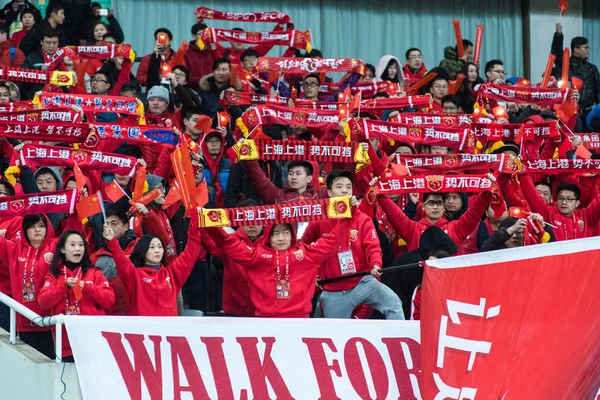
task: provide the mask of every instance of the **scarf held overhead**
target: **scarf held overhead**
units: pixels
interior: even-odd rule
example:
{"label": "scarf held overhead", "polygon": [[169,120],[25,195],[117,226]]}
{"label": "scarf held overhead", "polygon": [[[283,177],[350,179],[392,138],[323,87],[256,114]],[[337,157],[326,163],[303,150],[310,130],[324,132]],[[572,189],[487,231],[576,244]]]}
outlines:
{"label": "scarf held overhead", "polygon": [[428,174],[435,173],[442,174],[448,172],[484,171],[497,170],[508,173],[512,173],[512,167],[509,163],[509,158],[502,154],[479,154],[462,153],[458,154],[436,155],[404,155],[396,154],[393,159],[396,163],[405,165],[409,175],[418,174]]}
{"label": "scarf held overhead", "polygon": [[202,33],[200,38],[197,42],[198,46],[202,51],[207,44],[224,41],[231,43],[260,44],[276,45],[280,46],[289,47],[310,51],[313,47],[310,45],[311,37],[310,31],[301,31],[297,30],[268,32],[252,32],[233,30],[229,30],[217,28],[206,28]]}
{"label": "scarf held overhead", "polygon": [[74,105],[81,108],[86,112],[113,113],[118,113],[122,114],[144,116],[144,108],[143,104],[134,98],[119,96],[111,96],[88,94],[72,94],[43,92],[38,100],[33,99],[35,104],[37,100],[42,108],[46,109],[51,108],[69,108]]}
{"label": "scarf held overhead", "polygon": [[390,195],[412,193],[422,193],[467,192],[474,192],[491,191],[494,184],[487,176],[488,175],[435,175],[413,176],[391,177],[381,177],[376,184],[377,194],[384,195]]}
{"label": "scarf held overhead", "polygon": [[300,108],[295,108],[270,105],[259,105],[254,108],[247,110],[238,121],[238,125],[245,135],[259,125],[270,125],[275,124],[305,126],[323,130],[332,129],[338,129],[339,115],[337,111],[321,110],[315,110]]}
{"label": "scarf held overhead", "polygon": [[260,57],[256,69],[258,73],[263,72],[280,74],[302,75],[302,76],[314,73],[329,72],[352,72],[364,75],[366,66],[365,62],[361,60],[352,58],[300,58],[284,57],[280,58],[274,57]]}
{"label": "scarf held overhead", "polygon": [[478,98],[520,103],[535,104],[543,106],[551,106],[555,104],[563,104],[570,96],[572,90],[567,88],[553,89],[497,85],[490,83],[480,84]]}
{"label": "scarf held overhead", "polygon": [[289,15],[279,12],[258,12],[236,13],[226,12],[210,9],[206,7],[198,7],[195,12],[195,16],[200,20],[205,19],[240,22],[267,22],[281,24],[286,24],[292,22]]}
{"label": "scarf held overhead", "polygon": [[298,140],[245,140],[239,150],[239,160],[299,160],[347,163],[364,162],[363,148],[357,143],[348,144],[337,142],[310,142]]}
{"label": "scarf held overhead", "polygon": [[334,197],[334,198],[304,201],[299,201],[276,205],[255,206],[223,209],[202,209],[199,213],[199,221],[200,227],[267,225],[325,220],[331,218],[351,218],[352,214],[348,197]]}
{"label": "scarf held overhead", "polygon": [[61,213],[66,213],[70,214],[74,212],[76,196],[76,190],[64,190],[62,191],[48,192],[42,193],[30,194],[19,196],[4,197],[0,198],[0,216],[8,216],[13,217],[34,214]]}

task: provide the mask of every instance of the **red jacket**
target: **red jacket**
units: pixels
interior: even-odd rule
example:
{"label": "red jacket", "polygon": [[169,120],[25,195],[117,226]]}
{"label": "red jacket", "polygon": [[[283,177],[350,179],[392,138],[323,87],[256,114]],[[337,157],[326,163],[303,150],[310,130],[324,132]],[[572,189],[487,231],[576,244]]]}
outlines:
{"label": "red jacket", "polygon": [[[149,212],[150,213],[142,218],[142,223],[147,232],[154,234],[159,237],[165,247],[167,261],[167,265],[169,265],[177,258],[176,245],[169,219],[164,210],[158,209],[148,208]],[[142,230],[137,228],[134,223],[134,232],[138,237],[142,237],[144,234]]]}
{"label": "red jacket", "polygon": [[[231,253],[223,251],[223,249],[216,245],[212,239],[205,230],[201,230],[202,245],[211,253],[219,257],[223,260],[223,279],[222,308],[225,313],[241,317],[253,317],[255,314],[255,309],[250,296],[250,285],[247,270],[237,262]],[[241,241],[250,247],[256,247],[259,242],[264,236],[259,238],[254,242],[244,233],[242,229],[237,229],[235,234]]]}
{"label": "red jacket", "polygon": [[11,40],[7,40],[0,43],[0,65],[3,65],[17,67],[21,67],[25,60],[25,55],[17,46],[15,49],[15,55],[14,62],[11,58],[10,52],[11,44]]}
{"label": "red jacket", "polygon": [[158,270],[148,267],[135,267],[120,247],[116,238],[108,242],[108,247],[114,258],[117,268],[117,273],[130,295],[131,315],[144,316],[178,316],[176,298],[192,270],[200,247],[200,235],[198,226],[197,213],[192,213],[187,245],[184,251],[171,265],[166,267],[161,265]]}
{"label": "red jacket", "polygon": [[[138,67],[136,74],[136,78],[141,86],[146,86],[147,82],[147,76],[150,59],[155,53],[150,53],[142,58]],[[161,56],[162,60],[160,64],[165,63],[173,67],[172,63],[175,53],[172,49],[169,49],[169,52],[167,56]]]}
{"label": "red jacket", "polygon": [[[12,242],[0,236],[0,254],[4,255],[0,260],[0,273],[5,276],[10,276],[11,293],[14,299],[39,315],[44,316],[49,314],[49,310],[38,303],[37,299],[52,260],[58,239],[54,237],[54,229],[46,216],[47,233],[45,239],[37,250],[32,247],[27,238],[26,232],[22,233],[20,240]],[[17,330],[21,332],[49,330],[49,327],[32,326],[29,320],[17,313]],[[32,301],[23,302],[23,291],[25,284],[33,285],[36,299]]]}
{"label": "red jacket", "polygon": [[574,213],[570,216],[566,216],[561,214],[556,204],[547,205],[541,196],[537,191],[531,179],[527,174],[520,177],[521,186],[526,199],[530,206],[533,212],[541,214],[544,220],[558,227],[553,229],[556,241],[585,238],[596,235],[598,222],[600,219],[600,197],[596,197],[588,206],[582,209],[576,209]]}
{"label": "red jacket", "polygon": [[[366,214],[359,211],[352,221],[348,234],[344,236],[340,235],[340,247],[334,251],[335,256],[330,257],[320,268],[320,279],[327,279],[344,275],[341,268],[337,254],[351,249],[353,258],[355,265],[355,271],[347,271],[346,274],[370,271],[375,266],[382,267],[382,253],[377,233],[371,220]],[[335,220],[329,219],[327,220],[310,222],[302,237],[302,242],[308,244],[316,241],[322,237],[327,237],[336,225]],[[363,277],[358,277],[328,284],[323,286],[323,290],[334,291],[338,291],[349,290],[355,287]]]}
{"label": "red jacket", "polygon": [[[146,112],[146,117],[147,125],[166,127],[164,126],[172,127],[176,127],[181,130],[181,121],[182,121],[180,112],[170,113],[168,110],[159,116],[148,112]],[[168,146],[154,143],[140,143],[139,148],[142,154],[142,157],[147,164],[146,171],[153,173],[157,165],[159,156],[164,146]]]}
{"label": "red jacket", "polygon": [[473,197],[473,201],[469,206],[467,210],[458,220],[452,221],[442,218],[434,224],[425,218],[417,222],[410,219],[403,212],[391,199],[384,197],[379,197],[379,203],[388,217],[388,219],[394,228],[404,239],[407,243],[407,251],[411,251],[420,247],[419,239],[424,230],[431,226],[436,225],[445,231],[459,248],[466,238],[475,228],[479,224],[489,202],[491,197],[491,192],[483,192]]}
{"label": "red jacket", "polygon": [[200,90],[199,82],[202,77],[213,72],[212,69],[215,57],[212,51],[208,48],[201,50],[198,48],[196,42],[192,41],[185,52],[184,58],[184,62],[190,73],[188,84],[192,89],[197,91]]}
{"label": "red jacket", "polygon": [[[297,243],[295,231],[293,235],[292,244],[287,251],[276,251],[267,244],[273,224],[266,227],[264,235],[265,241],[254,247],[250,247],[237,237],[226,233],[220,228],[207,228],[208,232],[217,245],[221,246],[225,252],[234,255],[234,259],[242,266],[248,270],[248,278],[250,282],[250,296],[255,307],[257,317],[308,317],[312,308],[311,301],[315,291],[317,267],[331,256],[336,254],[332,251],[338,247],[338,236],[344,236],[353,220],[344,220],[339,222],[329,236],[320,239],[309,245]],[[289,282],[289,298],[277,298],[277,264],[280,265],[280,280],[284,280],[287,269]]]}
{"label": "red jacket", "polygon": [[[79,305],[80,315],[105,315],[105,310],[112,306],[115,300],[115,295],[107,280],[99,269],[94,267],[88,269],[81,279],[85,283],[82,289],[83,297],[77,302],[72,288],[66,287],[66,278],[76,278],[79,272],[79,267],[72,271],[67,268],[61,266],[62,271],[66,274],[56,277],[50,272],[46,274],[44,286],[39,292],[38,301],[43,307],[51,310],[52,315],[63,314],[67,313],[67,306]],[[71,356],[72,354],[67,334],[64,325],[63,328],[62,357]]]}
{"label": "red jacket", "polygon": [[272,183],[265,175],[257,161],[244,161],[245,165],[247,169],[247,173],[255,190],[261,197],[265,204],[274,204],[290,202],[303,198],[309,200],[327,198],[329,197],[326,187],[324,187],[320,190],[316,190],[309,186],[306,191],[301,194],[294,190],[286,186],[281,189]]}

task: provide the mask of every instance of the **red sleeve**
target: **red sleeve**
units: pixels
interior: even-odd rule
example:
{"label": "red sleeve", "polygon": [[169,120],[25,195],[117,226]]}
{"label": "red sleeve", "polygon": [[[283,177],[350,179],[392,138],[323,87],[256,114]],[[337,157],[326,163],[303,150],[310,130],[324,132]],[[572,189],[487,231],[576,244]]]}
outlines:
{"label": "red sleeve", "polygon": [[44,309],[50,309],[54,307],[62,301],[65,301],[69,288],[67,288],[65,279],[62,275],[57,278],[49,272],[46,275],[43,287],[39,292],[37,296],[37,300],[40,306]]}
{"label": "red sleeve", "polygon": [[225,254],[206,231],[204,228],[200,230],[201,241],[202,245],[207,252],[216,256],[222,259]]}
{"label": "red sleeve", "polygon": [[198,214],[195,210],[191,213],[190,224],[190,228],[188,232],[187,243],[185,249],[171,264],[168,268],[172,273],[174,287],[177,293],[181,289],[189,276],[196,262],[200,248],[200,236],[198,220]]}
{"label": "red sleeve", "polygon": [[309,223],[307,227],[302,236],[301,241],[302,243],[309,244],[319,239],[319,222],[315,221]]}
{"label": "red sleeve", "polygon": [[146,86],[147,80],[147,75],[150,58],[151,54],[142,58],[138,67],[136,74],[136,78],[141,86]]}
{"label": "red sleeve", "polygon": [[[275,45],[271,44],[258,44],[258,45],[250,47],[249,49],[256,51],[261,57],[265,56],[273,47]],[[283,27],[278,24],[279,25],[276,25],[272,32],[274,32],[283,31]]]}
{"label": "red sleeve", "polygon": [[257,249],[251,247],[246,244],[236,235],[227,233],[221,228],[205,228],[207,234],[213,239],[215,244],[221,247],[222,251],[232,255],[231,258],[245,268],[253,268],[253,262],[257,254]]}
{"label": "red sleeve", "polygon": [[581,191],[580,208],[584,208],[591,204],[592,201],[597,197],[599,193],[598,189],[596,185],[596,176],[583,176],[579,178],[578,186]]}
{"label": "red sleeve", "polygon": [[367,218],[362,226],[361,239],[362,237],[362,246],[366,256],[368,263],[368,265],[372,267],[377,266],[382,267],[382,252],[378,236],[372,221]]}
{"label": "red sleeve", "polygon": [[334,254],[335,256],[335,250],[339,245],[339,237],[348,237],[348,233],[353,219],[348,219],[338,220],[334,229],[330,232],[328,236],[322,237],[310,244],[299,244],[305,251],[307,263],[321,264]]}
{"label": "red sleeve", "polygon": [[486,191],[481,193],[477,196],[474,196],[473,200],[469,205],[466,212],[456,221],[452,221],[448,223],[449,227],[453,227],[453,239],[459,247],[467,237],[479,224],[485,212],[491,198],[491,193]]}
{"label": "red sleeve", "polygon": [[582,211],[588,220],[588,221],[593,223],[594,226],[600,218],[600,196],[597,195],[590,204],[585,208]]}
{"label": "red sleeve", "polygon": [[175,148],[164,146],[160,154],[158,159],[156,168],[153,173],[156,175],[160,176],[167,180],[172,176],[175,176],[172,167],[172,161],[170,156],[174,149]]}
{"label": "red sleeve", "polygon": [[520,175],[520,182],[522,190],[526,200],[529,205],[531,210],[535,213],[541,214],[543,218],[546,222],[550,220],[550,212],[551,206],[547,205],[542,196],[538,193],[530,176],[526,175]]}
{"label": "red sleeve", "polygon": [[214,59],[221,58],[223,58],[225,54],[225,47],[218,43],[215,43],[216,47],[214,50],[211,50],[213,55]]}
{"label": "red sleeve", "polygon": [[406,215],[392,200],[384,196],[378,199],[379,203],[386,215],[390,223],[398,235],[399,235],[408,243],[412,242],[413,235],[418,234],[420,235],[420,223],[412,220],[406,216]]}
{"label": "red sleeve", "polygon": [[414,295],[413,293],[411,312],[411,320],[420,320],[420,314],[421,292],[422,290],[421,286],[420,286],[415,289]]}
{"label": "red sleeve", "polygon": [[115,298],[114,290],[109,285],[108,281],[100,270],[101,269],[94,268],[94,279],[93,283],[89,283],[89,281],[85,281],[83,289],[84,296],[88,296],[93,301],[103,309],[108,309],[114,304]]}
{"label": "red sleeve", "polygon": [[520,196],[516,189],[520,186],[513,185],[509,174],[502,173],[498,175],[497,181],[502,191],[503,196],[510,206],[520,207],[524,206],[524,200]]}
{"label": "red sleeve", "polygon": [[107,245],[110,252],[114,260],[117,270],[117,274],[118,278],[122,281],[124,286],[128,291],[132,290],[135,285],[135,279],[136,281],[135,272],[136,268],[130,260],[125,254],[121,248],[117,239],[113,238],[112,240],[108,241]]}
{"label": "red sleeve", "polygon": [[284,53],[282,56],[283,57],[294,57],[295,55],[296,49],[292,47],[289,47]]}
{"label": "red sleeve", "polygon": [[275,204],[281,192],[281,190],[266,177],[259,164],[257,161],[243,161],[249,177],[254,188],[265,204]]}
{"label": "red sleeve", "polygon": [[118,96],[122,86],[130,81],[130,76],[132,64],[130,59],[123,59],[121,70],[119,73],[117,82],[114,87],[109,93],[114,96]]}

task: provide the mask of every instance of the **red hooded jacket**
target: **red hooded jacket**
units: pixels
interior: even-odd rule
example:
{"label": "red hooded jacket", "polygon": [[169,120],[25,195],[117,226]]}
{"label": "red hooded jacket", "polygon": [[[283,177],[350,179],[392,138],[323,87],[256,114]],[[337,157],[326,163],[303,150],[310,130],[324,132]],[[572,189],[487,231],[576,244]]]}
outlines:
{"label": "red hooded jacket", "polygon": [[556,203],[548,205],[537,191],[530,176],[523,174],[520,178],[521,186],[525,197],[533,212],[541,214],[544,220],[558,227],[558,229],[553,229],[556,241],[585,238],[594,236],[597,232],[597,226],[600,219],[600,197],[596,197],[588,206],[582,209],[576,209],[574,213],[570,216],[566,216],[560,213]]}
{"label": "red hooded jacket", "polygon": [[[223,251],[221,247],[217,246],[205,230],[201,230],[202,244],[210,253],[219,257],[223,260],[223,279],[222,308],[225,313],[241,317],[253,317],[255,314],[255,309],[250,296],[250,287],[247,270],[237,262],[231,253]],[[242,229],[237,229],[235,234],[240,240],[248,246],[253,248],[257,246],[259,242],[263,240],[264,236],[259,238],[254,242],[244,233]]]}
{"label": "red hooded jacket", "polygon": [[[33,248],[29,242],[26,232],[23,232],[19,241],[12,242],[0,236],[0,253],[5,256],[0,258],[0,274],[10,277],[11,292],[14,299],[39,315],[48,315],[49,310],[41,306],[37,300],[53,257],[58,239],[54,237],[54,231],[51,223],[48,218],[44,215],[47,229],[45,239],[37,249]],[[49,327],[32,326],[29,320],[17,313],[17,331],[21,332],[38,331],[48,331]],[[25,284],[33,285],[36,299],[32,301],[23,302],[23,291]]]}
{"label": "red hooded jacket", "polygon": [[[150,59],[155,53],[151,53],[144,56],[140,62],[136,74],[136,78],[141,86],[146,86],[147,82],[148,66],[149,68]],[[172,63],[175,55],[175,51],[170,48],[167,56],[161,56],[162,58],[161,64],[165,63],[173,67]]]}
{"label": "red hooded jacket", "polygon": [[[232,255],[239,264],[248,270],[248,277],[250,284],[250,296],[255,307],[257,317],[274,317],[307,318],[312,310],[311,300],[314,294],[316,285],[316,272],[319,265],[335,254],[334,250],[339,246],[338,237],[345,237],[353,220],[340,220],[329,236],[324,237],[309,245],[297,242],[296,233],[292,227],[292,244],[286,251],[275,251],[267,242],[274,225],[267,226],[264,233],[265,241],[260,243],[253,247],[247,245],[235,235],[230,235],[220,228],[208,228],[207,232],[224,251]],[[289,279],[289,298],[277,298],[277,274],[278,264],[280,272],[280,280],[285,279],[286,271]]]}
{"label": "red hooded jacket", "polygon": [[215,57],[210,48],[205,48],[204,50],[200,50],[195,42],[192,41],[189,45],[184,56],[184,62],[190,73],[188,84],[192,89],[197,91],[200,90],[199,82],[202,77],[213,72],[212,69]]}
{"label": "red hooded jacket", "polygon": [[[77,303],[73,289],[66,286],[66,278],[77,278],[80,268],[77,268],[72,271],[61,265],[63,275],[55,277],[52,273],[48,272],[45,278],[44,286],[40,291],[38,297],[38,301],[42,307],[51,310],[52,315],[56,315],[61,313],[66,314],[68,307],[79,305],[80,315],[105,315],[105,310],[112,306],[115,300],[115,295],[107,280],[99,269],[94,267],[89,268],[81,278],[84,283],[82,290],[83,296]],[[62,355],[64,357],[73,355],[65,328],[63,325],[63,332]]]}
{"label": "red hooded jacket", "polygon": [[135,267],[119,246],[118,240],[114,238],[108,242],[108,247],[114,258],[117,268],[117,272],[130,295],[131,315],[144,316],[178,316],[176,298],[192,270],[200,248],[200,235],[198,225],[197,213],[192,213],[188,235],[188,241],[184,251],[172,264],[167,267],[161,265],[158,270],[148,267]]}
{"label": "red hooded jacket", "polygon": [[417,222],[410,219],[403,212],[391,199],[384,197],[379,197],[379,203],[388,217],[389,221],[397,232],[404,238],[407,243],[407,251],[411,251],[420,247],[419,239],[424,230],[431,226],[436,225],[445,231],[459,248],[464,241],[480,222],[482,217],[491,198],[491,192],[483,192],[473,197],[473,201],[469,206],[467,210],[458,220],[450,221],[443,217],[435,224],[424,218]]}
{"label": "red hooded jacket", "polygon": [[[339,235],[340,245],[336,252],[346,252],[350,247],[355,265],[355,271],[345,273],[365,272],[369,271],[376,266],[382,267],[382,252],[377,233],[372,221],[366,214],[359,212],[353,219],[347,235]],[[310,222],[302,237],[302,242],[308,244],[316,241],[322,237],[327,237],[336,225],[335,220],[329,219],[327,220]],[[339,276],[344,275],[341,268],[338,257],[332,256],[322,265],[319,271],[321,279],[327,279]],[[338,291],[349,290],[355,287],[363,277],[359,277],[331,283],[323,286],[323,290],[334,291]]]}

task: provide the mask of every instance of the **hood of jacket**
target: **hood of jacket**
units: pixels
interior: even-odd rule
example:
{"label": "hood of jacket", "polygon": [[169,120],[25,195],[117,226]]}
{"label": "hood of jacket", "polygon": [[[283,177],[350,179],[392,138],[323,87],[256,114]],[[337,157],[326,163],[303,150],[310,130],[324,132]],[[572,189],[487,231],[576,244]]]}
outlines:
{"label": "hood of jacket", "polygon": [[438,226],[430,226],[423,232],[419,240],[420,246],[420,252],[424,260],[428,254],[435,250],[442,250],[452,255],[458,251],[458,247],[448,235]]}
{"label": "hood of jacket", "polygon": [[454,61],[458,61],[458,54],[454,46],[447,46],[444,50],[444,58],[446,58]]}
{"label": "hood of jacket", "polygon": [[[46,245],[55,238],[55,232],[52,224],[50,220],[46,214],[40,214],[44,217],[46,224],[46,235],[44,239],[40,248]],[[27,233],[24,227],[22,221],[21,226],[22,233],[21,236],[21,243],[26,247],[32,247],[27,236]]]}
{"label": "hood of jacket", "polygon": [[[272,249],[269,242],[270,236],[274,227],[280,224],[273,224],[265,226],[262,237],[263,243],[265,247]],[[297,234],[297,228],[294,224],[286,223],[290,228],[292,237],[290,247],[288,250],[294,247],[298,243]]]}
{"label": "hood of jacket", "polygon": [[[90,194],[94,192],[94,188],[92,184],[90,179],[84,174],[85,182],[85,187],[87,188],[88,194]],[[64,177],[64,181],[62,185],[62,189],[65,190],[68,182],[71,178],[75,179],[74,174],[74,172],[70,172]]]}
{"label": "hood of jacket", "polygon": [[63,180],[61,175],[59,171],[56,167],[39,167],[35,172],[34,177],[35,181],[39,175],[45,173],[51,173],[57,181],[57,187],[62,189],[63,185]]}
{"label": "hood of jacket", "polygon": [[402,64],[399,62],[398,58],[392,55],[385,55],[381,57],[376,66],[375,81],[381,81],[381,76],[385,71],[390,61],[393,60],[397,62],[398,68],[398,79],[401,83],[404,79],[402,68]]}

